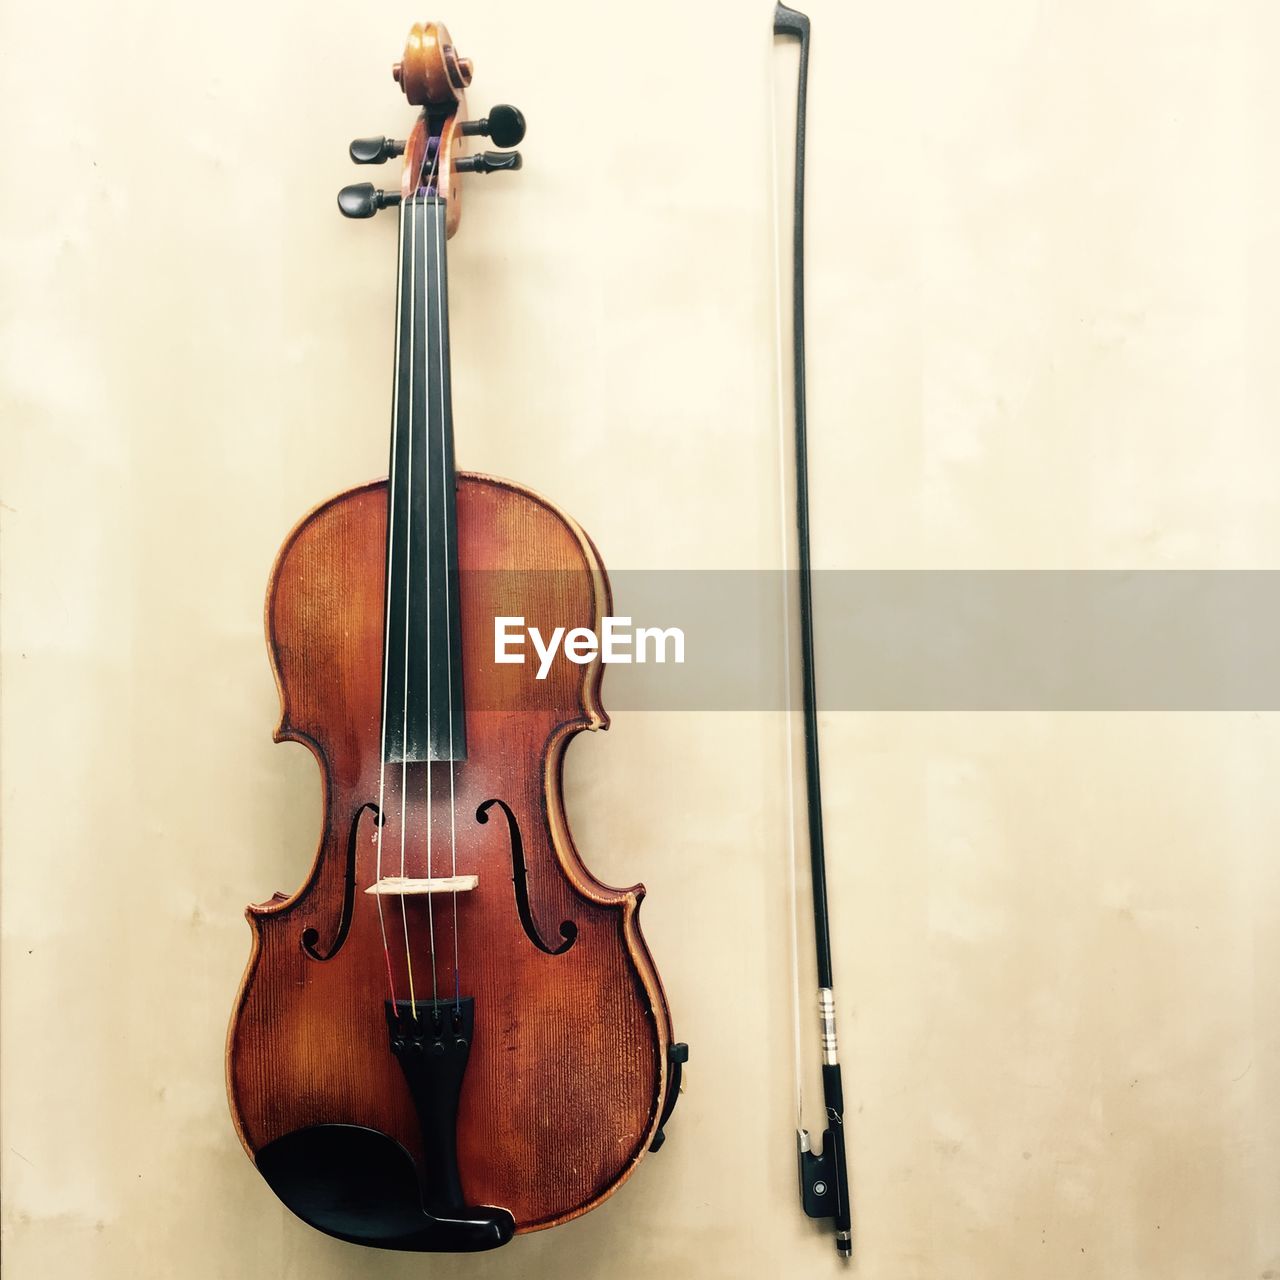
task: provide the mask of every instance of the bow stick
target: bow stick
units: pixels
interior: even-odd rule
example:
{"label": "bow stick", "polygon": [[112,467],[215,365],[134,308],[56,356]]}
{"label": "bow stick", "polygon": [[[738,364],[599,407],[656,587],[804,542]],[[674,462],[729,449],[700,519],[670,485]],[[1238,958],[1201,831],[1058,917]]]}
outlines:
{"label": "bow stick", "polygon": [[807,458],[804,291],[804,190],[806,115],[810,28],[809,17],[778,3],[773,18],[773,35],[798,38],[800,49],[796,106],[792,256],[792,299],[796,525],[798,556],[799,612],[808,832],[811,862],[824,1099],[827,1121],[820,1152],[813,1151],[808,1131],[801,1127],[797,1131],[801,1199],[807,1216],[832,1219],[838,1255],[851,1257],[851,1223],[846,1164],[841,1068],[838,1061],[823,828],[814,653]]}

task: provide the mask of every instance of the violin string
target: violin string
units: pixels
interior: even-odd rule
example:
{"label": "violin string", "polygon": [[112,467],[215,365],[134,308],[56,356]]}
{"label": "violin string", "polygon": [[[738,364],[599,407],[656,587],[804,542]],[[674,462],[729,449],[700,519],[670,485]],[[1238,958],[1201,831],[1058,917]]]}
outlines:
{"label": "violin string", "polygon": [[797,877],[798,849],[796,831],[793,678],[791,643],[792,627],[788,568],[790,547],[787,522],[786,455],[786,416],[784,398],[782,274],[781,263],[776,86],[774,71],[776,59],[772,46],[769,66],[770,98],[770,154],[775,303],[775,384],[778,443],[779,525],[780,544],[786,767],[788,873],[790,915],[792,999],[796,1121],[798,1130],[803,1128],[803,1077],[799,922],[799,897]]}
{"label": "violin string", "polygon": [[437,156],[432,154],[430,145],[432,138],[428,137],[425,142],[413,189],[415,198],[420,191],[425,195],[429,188],[429,184],[433,173]]}
{"label": "violin string", "polygon": [[[438,181],[438,166],[441,142],[438,137],[428,168],[424,156],[425,178],[420,174],[423,192],[422,215],[424,255],[428,253],[426,218],[433,181]],[[427,849],[427,877],[432,878],[432,851],[434,820],[433,779],[433,761],[428,758],[426,795]],[[430,333],[430,277],[432,272],[424,271],[423,300],[425,320],[423,330],[423,369],[429,369],[429,353],[426,348]],[[432,965],[432,983],[433,1001],[439,1002],[437,963],[434,930],[434,895],[427,894]],[[430,716],[431,680],[431,640],[432,630],[430,615],[432,597],[429,584],[431,556],[428,556],[428,597],[427,655],[428,683],[428,723],[434,723]],[[431,529],[432,488],[430,470],[430,443],[425,449],[424,466],[428,536]],[[424,404],[428,431],[431,417],[431,386],[424,387]],[[435,259],[435,271],[438,281],[443,265],[437,251]],[[448,588],[446,560],[446,577],[444,587],[447,611]],[[447,507],[442,510],[443,523],[447,528]],[[451,710],[451,692],[446,688],[446,695]],[[441,425],[442,439],[444,429],[442,420]],[[443,367],[439,376],[443,379]],[[442,452],[441,467],[444,461]]]}
{"label": "violin string", "polygon": [[[388,693],[391,620],[390,615],[395,526],[395,484],[400,408],[399,396],[400,378],[402,280],[405,233],[405,213],[402,205],[399,215],[396,297],[396,333],[393,387],[393,414],[390,470],[388,482],[388,547],[386,565],[386,596],[384,612],[384,653],[380,726],[379,785],[376,837],[376,858],[375,885],[382,881],[383,832],[385,825],[385,791]],[[394,979],[382,895],[375,893],[377,912],[392,1003],[396,1002]]]}
{"label": "violin string", "polygon": [[[427,710],[428,744],[426,766],[426,873],[429,881],[432,876],[432,844],[434,821],[432,794],[433,762],[431,758],[434,744],[431,710],[432,675],[431,652],[432,625],[431,620],[431,558],[430,548],[431,516],[430,451],[430,385],[423,387],[424,411],[424,454],[422,463],[425,493],[425,515],[428,552],[425,573],[425,585],[427,606],[426,631]],[[424,322],[422,328],[422,368],[425,374],[429,368],[427,346],[430,332],[429,293],[431,262],[426,235],[426,194],[416,201],[417,223],[421,227],[424,263],[422,293]],[[427,893],[427,902],[433,1002],[438,1002],[438,982],[434,925],[433,894]]]}
{"label": "violin string", "polygon": [[[446,244],[444,231],[445,205],[439,198],[435,207],[435,230],[437,246],[437,268],[436,291],[438,353],[440,373],[438,389],[441,454],[442,463],[446,455],[445,370],[443,297]],[[452,629],[450,592],[446,586],[445,597],[445,613],[448,690],[450,825],[452,876],[457,877],[456,768],[454,756]],[[452,894],[455,1008],[460,1008],[460,978],[458,916],[458,893],[455,885]],[[452,563],[449,535],[447,488],[448,481],[447,468],[441,465],[441,497],[445,518],[443,522],[445,542],[444,566],[447,578]]]}
{"label": "violin string", "polygon": [[[409,752],[409,663],[412,521],[413,402],[413,391],[416,343],[416,307],[417,225],[419,221],[414,203],[410,199],[410,352],[408,400],[409,420],[406,467],[409,478],[406,494],[405,577],[403,688],[401,753],[400,877],[405,878],[408,756]],[[414,985],[406,896],[402,893],[400,897],[403,923],[407,972],[412,1016],[417,1021],[416,996]]]}

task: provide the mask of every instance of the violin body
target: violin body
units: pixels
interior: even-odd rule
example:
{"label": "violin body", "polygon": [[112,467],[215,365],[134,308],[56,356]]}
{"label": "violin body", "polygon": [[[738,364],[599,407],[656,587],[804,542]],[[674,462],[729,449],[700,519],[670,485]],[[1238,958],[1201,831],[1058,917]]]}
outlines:
{"label": "violin body", "polygon": [[364,185],[344,188],[338,207],[355,219],[400,205],[389,478],[341,493],[300,521],[279,552],[267,593],[267,641],[283,708],[275,739],[305,743],[319,764],[325,808],[319,850],[304,885],[247,910],[254,944],[228,1029],[226,1068],[232,1117],[245,1149],[277,1197],[308,1224],[346,1241],[403,1251],[477,1251],[577,1216],[606,1198],[654,1148],[677,1097],[685,1046],[676,1044],[660,980],[637,923],[643,888],[611,889],[588,872],[571,839],[562,796],[563,753],[577,732],[606,727],[599,660],[535,665],[498,658],[496,625],[516,617],[545,634],[599,629],[610,605],[608,580],[588,535],[547,501],[512,483],[458,471],[454,465],[446,243],[459,224],[458,174],[518,170],[519,152],[464,153],[463,139],[479,132],[508,147],[524,135],[523,115],[504,105],[477,123],[459,120],[472,70],[440,23],[415,25],[394,78],[421,113],[408,140],[357,139],[350,155],[359,164],[405,155],[399,194]]}
{"label": "violin body", "polygon": [[[459,833],[459,866],[481,882],[459,902],[461,972],[490,975],[477,996],[475,1033],[457,1118],[458,1163],[470,1202],[507,1207],[519,1230],[550,1226],[590,1209],[625,1179],[654,1137],[665,1092],[670,1022],[658,977],[635,918],[644,889],[611,890],[591,876],[574,850],[561,800],[561,760],[572,735],[608,724],[599,700],[600,666],[558,667],[539,682],[531,665],[472,665],[464,676],[468,708],[524,705],[522,711],[469,711],[470,757],[456,768],[456,811],[469,819]],[[374,1003],[387,980],[374,898],[357,890],[375,879],[374,815],[358,811],[377,797],[387,503],[385,482],[341,494],[307,517],[287,540],[273,572],[267,608],[268,638],[284,710],[276,739],[304,742],[317,757],[326,801],[321,846],[309,880],[295,896],[249,909],[255,945],[234,1014],[227,1054],[230,1089],[238,1130],[251,1154],[308,1125],[363,1125],[395,1138],[417,1162],[427,1159],[413,1103]],[[608,584],[593,545],[577,526],[527,489],[460,473],[457,504],[464,648],[477,653],[491,647],[494,615],[521,612],[533,624],[595,626],[609,604]],[[512,884],[512,849],[505,821],[475,822],[478,807],[495,795],[505,798],[520,825],[535,927],[548,946],[562,945],[561,922],[577,925],[573,945],[557,956],[534,946],[522,927]],[[423,785],[415,785],[406,808],[418,859],[428,821],[445,849],[450,838],[444,815],[426,813]],[[316,961],[302,943],[314,931],[313,951],[334,948],[348,899],[353,910],[345,936],[328,959]],[[436,949],[452,954],[452,915],[436,911]],[[397,835],[399,796],[387,793],[384,843]],[[550,589],[516,602],[510,591],[519,582]],[[507,682],[508,688],[477,688],[480,680]],[[438,764],[409,766],[412,783],[422,771]]]}

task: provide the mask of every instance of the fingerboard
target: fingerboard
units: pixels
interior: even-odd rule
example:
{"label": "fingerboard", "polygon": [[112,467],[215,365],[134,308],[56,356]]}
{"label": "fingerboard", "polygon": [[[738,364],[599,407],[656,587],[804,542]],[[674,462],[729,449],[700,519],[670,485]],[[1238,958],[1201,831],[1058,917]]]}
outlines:
{"label": "fingerboard", "polygon": [[466,758],[458,579],[455,465],[451,405],[446,250],[446,203],[436,196],[415,196],[401,205],[400,264],[396,319],[397,348],[388,490],[387,579],[384,645],[384,760],[389,763],[462,760]]}

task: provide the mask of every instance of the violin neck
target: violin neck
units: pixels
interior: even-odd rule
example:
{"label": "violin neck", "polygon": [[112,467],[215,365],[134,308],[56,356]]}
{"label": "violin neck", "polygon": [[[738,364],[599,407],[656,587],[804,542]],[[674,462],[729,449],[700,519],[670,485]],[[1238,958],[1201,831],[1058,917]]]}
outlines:
{"label": "violin neck", "polygon": [[456,482],[451,408],[445,200],[418,195],[401,205],[400,264],[396,326],[397,344],[388,499],[387,582],[384,646],[385,662],[384,757],[387,762],[461,760],[466,757],[457,561]]}

